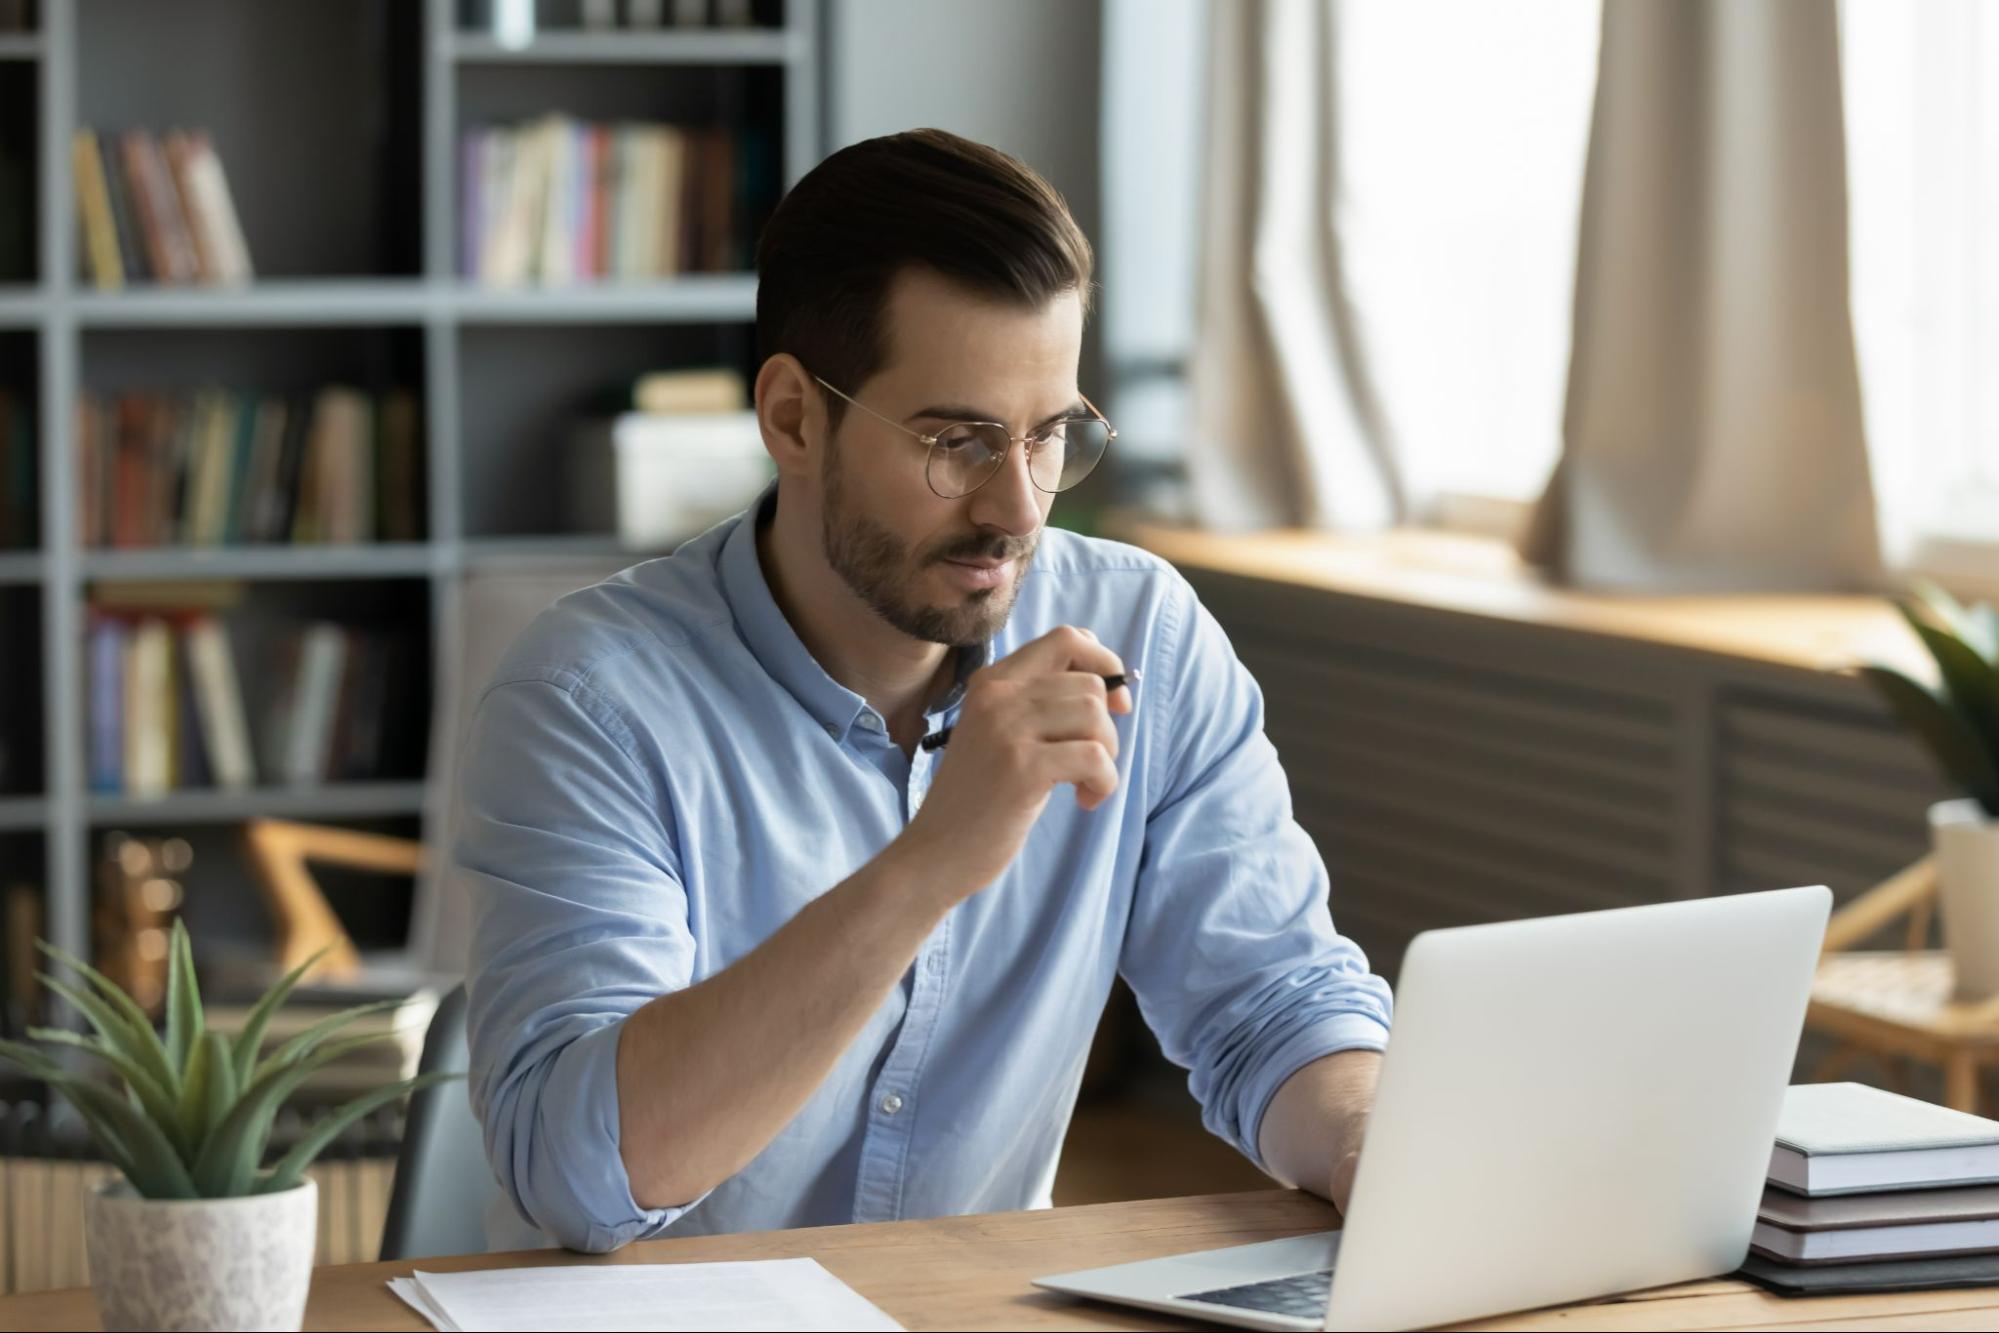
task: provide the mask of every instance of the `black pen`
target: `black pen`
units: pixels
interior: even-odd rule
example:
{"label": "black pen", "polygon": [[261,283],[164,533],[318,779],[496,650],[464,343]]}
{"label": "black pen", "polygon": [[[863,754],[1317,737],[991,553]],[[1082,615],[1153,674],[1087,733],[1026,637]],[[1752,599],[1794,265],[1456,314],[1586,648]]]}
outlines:
{"label": "black pen", "polygon": [[[1105,684],[1107,694],[1130,683],[1135,683],[1142,678],[1141,673],[1134,668],[1125,673],[1105,675],[1101,677]],[[950,725],[923,737],[920,743],[922,749],[926,751],[934,751],[943,747],[948,743],[954,728]]]}

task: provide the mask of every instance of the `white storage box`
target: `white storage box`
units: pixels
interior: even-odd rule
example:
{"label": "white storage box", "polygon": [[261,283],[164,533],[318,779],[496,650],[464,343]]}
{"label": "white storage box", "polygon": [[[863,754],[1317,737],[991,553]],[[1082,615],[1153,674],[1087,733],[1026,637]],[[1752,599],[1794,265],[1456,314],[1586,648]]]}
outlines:
{"label": "white storage box", "polygon": [[665,551],[748,505],[775,474],[762,442],[754,411],[737,413],[672,415],[628,413],[580,426],[572,438],[567,468],[569,526],[576,532],[615,532],[625,548],[643,551]]}

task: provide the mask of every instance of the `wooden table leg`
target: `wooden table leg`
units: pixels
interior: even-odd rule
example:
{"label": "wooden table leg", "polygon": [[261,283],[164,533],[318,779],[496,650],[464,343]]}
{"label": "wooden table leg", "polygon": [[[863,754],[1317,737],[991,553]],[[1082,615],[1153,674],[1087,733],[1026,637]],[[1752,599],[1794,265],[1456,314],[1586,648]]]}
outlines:
{"label": "wooden table leg", "polygon": [[1951,1108],[1975,1114],[1978,1112],[1979,1098],[1978,1067],[1975,1057],[1968,1053],[1958,1053],[1951,1056],[1945,1064],[1945,1103]]}

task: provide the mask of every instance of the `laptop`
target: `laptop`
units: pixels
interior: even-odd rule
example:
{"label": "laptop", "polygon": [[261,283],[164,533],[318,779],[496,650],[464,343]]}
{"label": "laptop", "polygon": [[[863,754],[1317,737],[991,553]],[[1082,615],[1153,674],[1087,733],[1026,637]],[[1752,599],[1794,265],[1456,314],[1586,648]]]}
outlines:
{"label": "laptop", "polygon": [[1564,1303],[1733,1272],[1747,1252],[1832,898],[1821,885],[1422,933],[1408,948],[1401,976],[1393,1034],[1343,1230],[1037,1278],[1045,1289],[1258,1329],[1404,1329]]}

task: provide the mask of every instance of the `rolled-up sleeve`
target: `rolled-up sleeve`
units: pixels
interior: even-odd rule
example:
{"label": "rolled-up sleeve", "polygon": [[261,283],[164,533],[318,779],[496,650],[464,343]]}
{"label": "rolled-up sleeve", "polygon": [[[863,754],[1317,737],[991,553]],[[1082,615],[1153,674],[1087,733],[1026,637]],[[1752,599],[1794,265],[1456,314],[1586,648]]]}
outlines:
{"label": "rolled-up sleeve", "polygon": [[689,984],[695,958],[669,812],[614,705],[578,678],[560,675],[498,683],[480,701],[462,754],[452,873],[471,910],[472,930],[467,983],[471,1098],[496,1177],[522,1216],[565,1247],[602,1252],[661,1229],[700,1200],[671,1208],[644,1208],[635,1200],[621,1155],[616,1056],[622,1021],[651,999]]}
{"label": "rolled-up sleeve", "polygon": [[1212,617],[1183,582],[1162,613],[1155,656],[1167,664],[1158,694],[1139,702],[1165,761],[1150,773],[1145,845],[1120,967],[1167,1056],[1187,1069],[1207,1127],[1261,1166],[1258,1138],[1263,1114],[1282,1083],[1310,1062],[1345,1049],[1384,1049],[1391,1015],[1391,994],[1355,944],[1335,931],[1325,863],[1295,819],[1288,784],[1264,728],[1261,693]]}

